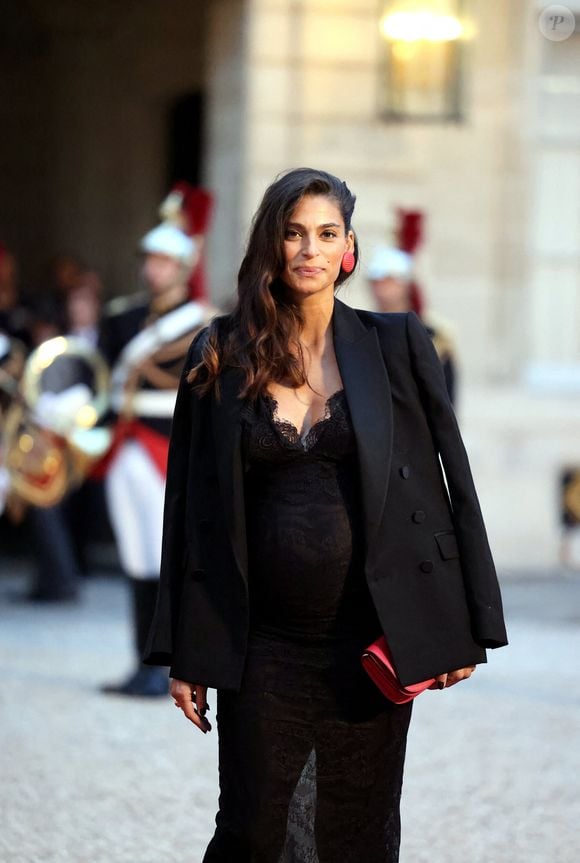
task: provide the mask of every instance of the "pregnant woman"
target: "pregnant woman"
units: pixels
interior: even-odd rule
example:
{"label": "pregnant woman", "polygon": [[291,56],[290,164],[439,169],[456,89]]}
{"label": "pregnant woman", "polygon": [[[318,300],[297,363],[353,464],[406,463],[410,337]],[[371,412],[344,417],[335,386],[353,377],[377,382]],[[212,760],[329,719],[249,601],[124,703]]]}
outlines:
{"label": "pregnant woman", "polygon": [[[239,275],[237,305],[231,314],[217,318],[193,341],[178,395],[169,457],[160,591],[146,660],[171,666],[174,702],[201,731],[209,731],[207,688],[217,688],[220,799],[215,833],[203,857],[204,863],[269,863],[306,859],[323,863],[397,863],[400,843],[399,804],[411,703],[395,705],[386,699],[366,675],[359,658],[366,647],[384,633],[403,685],[434,677],[441,690],[469,677],[489,649],[507,644],[498,584],[468,461],[447,394],[442,369],[426,330],[414,313],[384,314],[353,310],[334,296],[356,265],[359,251],[351,223],[355,199],[344,182],[322,171],[298,168],[280,177],[269,187],[256,214]],[[307,782],[315,784],[308,798],[316,811],[288,836],[290,803],[300,798]]]}

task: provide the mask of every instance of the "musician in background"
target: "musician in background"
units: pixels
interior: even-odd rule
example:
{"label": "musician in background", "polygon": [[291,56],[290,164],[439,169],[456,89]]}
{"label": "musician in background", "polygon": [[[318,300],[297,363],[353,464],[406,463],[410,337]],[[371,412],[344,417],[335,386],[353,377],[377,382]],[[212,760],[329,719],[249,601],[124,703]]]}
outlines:
{"label": "musician in background", "polygon": [[106,466],[105,486],[109,512],[122,566],[131,584],[133,629],[138,660],[127,680],[102,687],[104,692],[147,697],[161,696],[168,692],[168,679],[165,669],[145,666],[140,662],[156,600],[160,561],[166,462],[171,422],[178,383],[188,348],[197,330],[208,322],[215,312],[204,299],[190,300],[188,281],[198,261],[199,250],[195,240],[174,224],[165,221],[147,234],[139,244],[143,255],[142,273],[149,294],[113,300],[109,305],[102,323],[99,346],[112,367],[112,406],[117,418],[115,441]]}
{"label": "musician in background", "polygon": [[[5,499],[8,516],[11,526],[27,524],[31,529],[26,544],[32,551],[31,583],[24,593],[14,596],[15,601],[39,603],[68,602],[76,600],[79,595],[80,574],[77,553],[82,547],[83,534],[71,528],[70,514],[74,514],[77,519],[80,511],[74,495],[50,507],[32,506],[27,500],[12,492],[10,478],[5,468],[0,470],[0,513]],[[8,367],[0,353],[0,363],[17,382],[21,376],[27,351],[46,336],[57,335],[53,320],[49,324],[33,304],[26,306],[21,303],[17,280],[18,269],[14,256],[0,243],[0,332],[17,339],[18,348],[11,343],[11,366],[19,358],[18,369]],[[4,424],[0,415],[0,430]],[[3,406],[7,409],[12,399]]]}
{"label": "musician in background", "polygon": [[65,298],[64,314],[67,334],[81,339],[92,347],[96,347],[99,340],[99,327],[102,311],[102,306],[104,289],[100,277],[96,271],[86,269],[80,273],[77,281],[68,291]]}

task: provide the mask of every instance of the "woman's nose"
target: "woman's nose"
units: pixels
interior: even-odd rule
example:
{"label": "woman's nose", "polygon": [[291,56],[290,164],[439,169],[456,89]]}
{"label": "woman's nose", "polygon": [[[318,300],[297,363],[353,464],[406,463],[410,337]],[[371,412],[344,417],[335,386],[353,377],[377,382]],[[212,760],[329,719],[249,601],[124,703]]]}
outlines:
{"label": "woman's nose", "polygon": [[315,257],[318,253],[318,249],[317,240],[316,236],[305,235],[303,242],[303,252],[306,256],[311,257]]}

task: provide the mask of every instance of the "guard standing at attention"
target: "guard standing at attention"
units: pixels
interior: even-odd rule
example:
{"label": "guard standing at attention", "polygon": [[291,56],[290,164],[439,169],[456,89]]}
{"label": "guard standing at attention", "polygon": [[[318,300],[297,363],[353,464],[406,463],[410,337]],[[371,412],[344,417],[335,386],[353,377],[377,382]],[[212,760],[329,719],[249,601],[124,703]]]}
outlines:
{"label": "guard standing at attention", "polygon": [[163,669],[144,666],[141,659],[156,600],[160,564],[164,490],[169,436],[177,389],[188,348],[197,330],[207,324],[216,311],[203,299],[191,300],[188,281],[198,262],[199,250],[195,240],[171,222],[164,222],[144,236],[139,246],[143,254],[143,275],[148,294],[112,300],[102,323],[99,345],[112,367],[111,402],[116,419],[114,443],[103,467],[108,508],[122,566],[131,583],[133,620],[137,665],[125,681],[102,686],[104,692],[147,697],[159,696],[168,693],[168,676]]}
{"label": "guard standing at attention", "polygon": [[413,311],[420,317],[432,340],[437,353],[442,364],[448,393],[451,403],[455,404],[457,371],[455,344],[451,326],[438,315],[425,308],[423,295],[413,275],[413,256],[400,248],[384,245],[376,247],[367,268],[367,278],[378,312],[406,312]]}
{"label": "guard standing at attention", "polygon": [[443,367],[448,394],[451,401],[455,405],[457,369],[455,341],[451,325],[427,308],[423,292],[415,276],[415,257],[423,242],[424,234],[425,214],[419,210],[408,210],[398,207],[393,232],[393,243],[376,246],[367,269],[367,276],[378,312],[415,312],[421,319],[430,336]]}

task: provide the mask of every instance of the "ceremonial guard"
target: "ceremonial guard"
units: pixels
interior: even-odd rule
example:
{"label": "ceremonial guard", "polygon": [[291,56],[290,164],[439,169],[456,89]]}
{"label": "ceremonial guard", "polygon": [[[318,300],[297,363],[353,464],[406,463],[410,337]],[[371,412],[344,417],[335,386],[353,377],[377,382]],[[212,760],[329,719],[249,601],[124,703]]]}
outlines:
{"label": "ceremonial guard", "polygon": [[451,402],[454,404],[456,392],[456,360],[454,339],[451,326],[438,315],[426,308],[423,293],[414,275],[414,256],[421,243],[423,235],[423,214],[418,211],[409,211],[397,209],[398,222],[395,231],[395,245],[383,245],[376,247],[367,268],[367,278],[378,312],[414,312],[420,317],[432,340],[443,367],[448,392]]}
{"label": "ceremonial guard", "polygon": [[213,212],[214,201],[213,196],[207,189],[189,184],[185,181],[178,181],[171,189],[168,195],[162,203],[159,212],[163,221],[171,223],[178,227],[194,240],[196,247],[196,262],[191,272],[188,283],[191,300],[202,299],[208,297],[205,251],[206,240]]}
{"label": "ceremonial guard", "polygon": [[110,517],[117,543],[121,562],[131,584],[135,644],[138,657],[136,669],[122,683],[103,686],[103,691],[134,696],[158,696],[168,692],[168,679],[165,670],[145,666],[140,661],[155,604],[160,563],[164,486],[169,435],[178,383],[188,348],[197,330],[206,324],[215,312],[204,299],[190,300],[188,281],[198,262],[199,249],[194,239],[172,222],[166,221],[145,235],[140,245],[143,256],[143,275],[148,294],[113,300],[109,306],[101,328],[100,347],[113,368],[111,402],[117,420],[113,446],[106,463],[105,486]]}
{"label": "ceremonial guard", "polygon": [[560,516],[561,530],[559,556],[562,566],[572,569],[580,570],[580,563],[578,557],[578,550],[580,543],[580,465],[566,465],[560,472]]}

